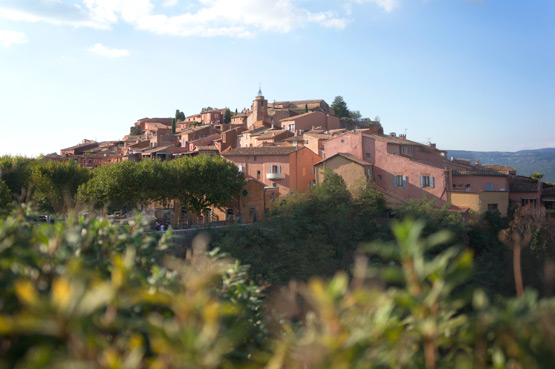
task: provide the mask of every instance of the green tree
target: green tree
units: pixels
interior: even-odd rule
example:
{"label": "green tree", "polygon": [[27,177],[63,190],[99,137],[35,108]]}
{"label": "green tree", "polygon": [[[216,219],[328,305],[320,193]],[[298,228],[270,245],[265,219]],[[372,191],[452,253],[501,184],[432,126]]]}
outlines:
{"label": "green tree", "polygon": [[183,112],[178,109],[177,108],[175,115],[175,120],[178,121],[183,121],[185,120],[185,116],[184,112]]}
{"label": "green tree", "polygon": [[305,102],[305,113],[308,113],[308,106]]}
{"label": "green tree", "polygon": [[0,214],[7,211],[11,208],[12,198],[10,190],[2,179],[0,179]]}
{"label": "green tree", "polygon": [[449,211],[449,204],[439,206],[435,199],[429,199],[424,197],[420,199],[411,199],[404,204],[393,209],[394,215],[402,220],[407,219],[422,220],[425,225],[423,232],[425,237],[445,229],[451,231],[454,235],[454,242],[468,243],[467,235],[468,231],[468,227],[463,220],[461,213]]}
{"label": "green tree", "polygon": [[175,134],[176,132],[176,118],[173,118],[172,121],[171,130],[172,134]]}
{"label": "green tree", "polygon": [[350,117],[350,113],[346,103],[343,98],[342,96],[336,96],[331,106],[331,108],[336,116],[340,118],[348,118]]}
{"label": "green tree", "polygon": [[133,209],[140,205],[147,202],[149,195],[147,191],[147,186],[153,184],[141,169],[146,165],[129,160],[96,167],[92,172],[92,178],[87,182],[80,186],[78,192],[78,198],[84,202],[90,204],[96,208],[102,208],[108,206],[114,209]]}
{"label": "green tree", "polygon": [[32,159],[16,156],[17,157],[5,156],[0,157],[0,177],[5,183],[12,195],[18,202],[23,203],[30,199],[31,191],[32,189],[30,179],[32,172],[32,168],[35,163],[36,162]]}
{"label": "green tree", "polygon": [[529,177],[531,178],[537,182],[541,181],[544,176],[544,175],[538,172],[537,172],[533,174]]}
{"label": "green tree", "polygon": [[231,113],[230,109],[226,108],[224,115],[224,122],[225,124],[229,124],[231,121]]}
{"label": "green tree", "polygon": [[144,160],[140,162],[126,161],[111,164],[99,167],[93,170],[93,178],[79,188],[79,197],[82,201],[92,205],[97,208],[109,207],[115,209],[134,209],[151,201],[180,200],[181,204],[198,213],[212,206],[223,207],[244,187],[244,175],[231,163],[220,157],[212,157],[201,155],[194,157],[185,157],[170,161]]}
{"label": "green tree", "polygon": [[79,186],[88,181],[90,176],[89,171],[85,168],[68,160],[63,162],[53,161],[39,161],[34,165],[31,180],[33,187],[33,200],[39,208],[44,211],[60,213],[66,213],[75,206],[75,202],[77,191]]}
{"label": "green tree", "polygon": [[189,208],[197,213],[200,213],[210,207],[224,207],[237,195],[244,185],[244,176],[235,165],[227,161],[221,157],[213,157],[205,155],[201,155],[194,157],[185,157],[167,162],[169,172],[171,187],[168,191],[171,198],[180,200],[181,204]]}
{"label": "green tree", "polygon": [[130,135],[141,135],[145,132],[142,130],[141,130],[140,126],[136,125],[132,127],[130,131]]}
{"label": "green tree", "polygon": [[361,111],[355,110],[349,112],[350,118],[356,121],[360,121],[360,120],[362,116],[360,112]]}

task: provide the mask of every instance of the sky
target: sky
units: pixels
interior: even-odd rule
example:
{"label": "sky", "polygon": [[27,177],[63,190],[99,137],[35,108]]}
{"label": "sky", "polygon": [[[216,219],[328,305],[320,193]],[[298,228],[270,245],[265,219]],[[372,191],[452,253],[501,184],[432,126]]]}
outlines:
{"label": "sky", "polygon": [[251,105],[260,85],[267,101],[325,99],[330,105],[336,96],[342,96],[351,110],[359,110],[364,117],[379,117],[386,132],[406,133],[408,139],[424,143],[431,141],[444,150],[509,151],[555,147],[555,0],[115,0],[0,0],[0,154],[33,156],[55,152],[87,139],[116,140],[127,134],[135,121],[145,117],[173,117],[177,108],[191,116],[207,106],[240,110]]}

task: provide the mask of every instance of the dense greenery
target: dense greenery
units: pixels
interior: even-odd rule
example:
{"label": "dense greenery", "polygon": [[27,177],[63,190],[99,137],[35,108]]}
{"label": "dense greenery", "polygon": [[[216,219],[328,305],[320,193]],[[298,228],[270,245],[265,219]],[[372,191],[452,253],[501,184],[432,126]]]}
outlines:
{"label": "dense greenery", "polygon": [[235,228],[214,241],[214,245],[246,264],[250,265],[253,276],[259,281],[276,285],[287,284],[291,279],[307,280],[312,276],[330,276],[338,270],[347,270],[353,262],[353,256],[360,242],[388,236],[389,232],[376,224],[376,216],[385,210],[385,202],[382,195],[369,184],[364,183],[353,197],[347,189],[341,175],[326,173],[323,183],[314,187],[308,195],[292,196],[284,200],[268,220],[249,228]]}
{"label": "dense greenery", "polygon": [[145,160],[140,162],[126,161],[108,164],[90,171],[68,160],[63,162],[7,156],[0,158],[0,211],[8,209],[14,203],[33,203],[38,210],[48,213],[65,214],[80,203],[97,209],[108,208],[113,210],[120,209],[134,209],[152,201],[180,200],[181,204],[199,213],[208,207],[223,207],[244,187],[244,175],[238,171],[237,167],[220,157],[202,156],[186,157],[166,162]]}
{"label": "dense greenery", "polygon": [[35,224],[28,208],[19,208],[0,222],[0,366],[10,368],[303,368],[530,368],[551,368],[555,358],[555,299],[539,299],[534,290],[526,290],[522,297],[491,300],[479,289],[469,289],[465,282],[472,273],[472,252],[461,246],[442,247],[450,242],[451,234],[443,231],[422,239],[424,223],[408,221],[392,224],[392,242],[365,244],[362,249],[374,262],[361,254],[357,258],[350,278],[345,272],[338,272],[330,279],[312,278],[306,283],[294,283],[264,298],[259,287],[246,279],[246,268],[216,252],[205,254],[201,244],[183,260],[169,256],[168,233],[159,239],[147,232],[140,218],[125,227],[102,219],[68,218],[67,222],[52,224]]}
{"label": "dense greenery", "polygon": [[[40,211],[52,213],[66,213],[68,209],[74,208],[76,204],[76,194],[78,187],[89,179],[89,171],[71,161],[60,162],[56,161],[48,161],[41,159],[36,160],[18,157],[3,156],[0,160],[0,178],[7,188],[3,189],[0,183],[0,209],[5,208],[13,201],[21,203],[32,201]],[[12,194],[11,198],[5,194]]]}
{"label": "dense greenery", "polygon": [[340,118],[350,118],[350,112],[345,101],[344,100],[342,96],[336,96],[333,102],[332,103],[331,108],[334,114],[335,115]]}
{"label": "dense greenery", "polygon": [[232,115],[230,109],[228,108],[226,108],[224,114],[224,116],[223,123],[227,124],[231,123],[231,119]]}
{"label": "dense greenery", "polygon": [[240,190],[244,184],[244,175],[231,163],[220,157],[213,157],[202,155],[194,157],[184,157],[167,162],[145,160],[140,162],[128,161],[114,163],[96,168],[91,179],[79,188],[79,197],[83,202],[91,204],[98,209],[107,206],[116,209],[134,209],[151,201],[180,200],[181,204],[198,213],[211,206],[221,207],[227,204]]}

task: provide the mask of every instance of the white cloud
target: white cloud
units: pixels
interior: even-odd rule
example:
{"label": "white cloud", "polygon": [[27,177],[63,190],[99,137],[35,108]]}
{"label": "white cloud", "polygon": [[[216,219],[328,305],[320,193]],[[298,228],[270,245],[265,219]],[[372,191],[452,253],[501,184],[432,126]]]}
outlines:
{"label": "white cloud", "polygon": [[126,49],[111,49],[99,43],[93,45],[89,50],[92,52],[105,57],[112,58],[116,58],[128,56],[130,55],[130,51]]}
{"label": "white cloud", "polygon": [[178,1],[179,0],[166,0],[162,5],[165,7],[171,7],[177,5]]}
{"label": "white cloud", "polygon": [[400,0],[354,0],[355,2],[360,4],[367,3],[373,3],[385,10],[386,12],[390,12],[392,11],[399,6]]}
{"label": "white cloud", "polygon": [[0,30],[0,44],[7,48],[8,48],[13,44],[23,44],[27,42],[28,42],[24,33],[20,32],[13,31],[7,30]]}
{"label": "white cloud", "polygon": [[[151,0],[80,0],[80,4],[68,5],[57,1],[41,2],[40,6],[32,7],[29,3],[35,3],[39,0],[21,0],[26,6],[19,5],[15,0],[7,0],[11,7],[0,6],[0,17],[16,20],[35,22],[45,22],[58,25],[69,25],[77,27],[90,27],[100,29],[108,29],[121,21],[132,25],[137,29],[162,34],[181,36],[204,36],[251,37],[260,31],[284,33],[311,25],[317,25],[328,28],[344,29],[349,21],[331,11],[312,12],[295,4],[300,0],[196,0],[194,10],[179,14],[166,15],[155,12],[155,6]],[[175,5],[177,0],[159,0],[164,5]]]}

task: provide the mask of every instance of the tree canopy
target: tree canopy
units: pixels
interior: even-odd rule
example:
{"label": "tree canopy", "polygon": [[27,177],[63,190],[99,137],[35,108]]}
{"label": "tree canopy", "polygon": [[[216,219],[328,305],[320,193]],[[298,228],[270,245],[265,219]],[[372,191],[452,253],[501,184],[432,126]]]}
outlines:
{"label": "tree canopy", "polygon": [[236,195],[244,185],[244,175],[231,163],[220,157],[213,157],[200,155],[195,157],[184,157],[166,162],[147,160],[139,162],[127,161],[105,165],[93,170],[93,177],[79,189],[79,196],[81,200],[98,208],[104,207],[132,209],[151,201],[180,200],[181,204],[197,212],[201,212],[206,208],[211,206],[222,207]]}
{"label": "tree canopy", "polygon": [[229,124],[231,121],[231,112],[229,108],[226,108],[224,115],[224,122],[225,124]]}
{"label": "tree canopy", "polygon": [[342,96],[336,96],[331,106],[331,108],[336,116],[340,118],[349,118],[351,117],[350,112],[345,101],[344,100]]}
{"label": "tree canopy", "polygon": [[87,181],[90,176],[89,172],[86,168],[75,163],[69,160],[61,162],[55,161],[46,161],[42,160],[35,163],[32,170],[31,181],[33,184],[33,200],[40,209],[48,212],[65,213],[75,206],[75,198],[77,193],[78,187]]}

